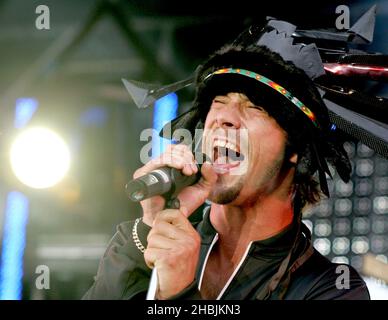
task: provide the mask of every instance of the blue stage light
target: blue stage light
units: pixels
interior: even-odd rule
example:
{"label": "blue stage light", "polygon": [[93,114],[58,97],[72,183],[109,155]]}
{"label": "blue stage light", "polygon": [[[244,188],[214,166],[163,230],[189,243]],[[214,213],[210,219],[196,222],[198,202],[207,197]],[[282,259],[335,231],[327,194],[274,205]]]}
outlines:
{"label": "blue stage light", "polygon": [[[29,212],[29,202],[27,197],[18,191],[13,191],[8,193],[5,208],[2,247],[0,270],[0,300],[18,300],[22,298],[23,259],[26,239],[26,228]],[[16,99],[14,125],[15,129],[21,129],[29,122],[39,106],[37,99],[26,97]]]}
{"label": "blue stage light", "polygon": [[20,300],[22,297],[23,260],[26,238],[26,227],[28,219],[29,203],[28,198],[21,193],[16,191],[13,191],[8,194],[6,203],[5,214],[5,221],[2,246],[0,277],[0,300]]}
{"label": "blue stage light", "polygon": [[107,122],[108,116],[107,110],[103,107],[95,106],[87,109],[81,114],[80,119],[80,123],[83,125],[87,126],[91,126],[102,127]]}
{"label": "blue stage light", "polygon": [[177,116],[178,102],[178,96],[174,93],[170,93],[156,101],[154,106],[153,125],[154,133],[152,139],[152,158],[156,157],[164,151],[166,147],[170,142],[170,140],[159,137],[158,134],[165,124],[173,119]]}
{"label": "blue stage light", "polygon": [[15,128],[19,129],[25,126],[30,120],[38,107],[38,102],[36,99],[32,98],[20,98],[16,100],[16,101],[14,124]]}

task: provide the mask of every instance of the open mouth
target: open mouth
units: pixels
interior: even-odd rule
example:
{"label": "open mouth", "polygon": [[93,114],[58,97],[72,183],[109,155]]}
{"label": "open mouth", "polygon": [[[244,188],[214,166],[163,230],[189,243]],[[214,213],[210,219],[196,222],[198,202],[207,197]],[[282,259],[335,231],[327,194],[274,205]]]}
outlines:
{"label": "open mouth", "polygon": [[243,155],[239,152],[230,148],[217,146],[213,148],[213,157],[214,161],[212,162],[216,162],[219,158],[225,158],[225,162],[228,163],[236,161],[243,161],[244,159],[244,155]]}
{"label": "open mouth", "polygon": [[244,160],[245,156],[240,152],[239,147],[235,144],[229,141],[222,140],[216,139],[213,143],[213,150],[212,148],[213,154],[213,166],[215,170],[219,173],[225,173],[238,166]]}

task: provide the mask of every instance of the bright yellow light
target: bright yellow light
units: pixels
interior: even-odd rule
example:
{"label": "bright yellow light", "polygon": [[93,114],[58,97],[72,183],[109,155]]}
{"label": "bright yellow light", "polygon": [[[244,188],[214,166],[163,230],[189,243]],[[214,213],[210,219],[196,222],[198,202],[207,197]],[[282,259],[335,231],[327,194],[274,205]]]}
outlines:
{"label": "bright yellow light", "polygon": [[47,188],[52,186],[59,182],[64,177],[68,170],[70,165],[70,153],[68,148],[63,139],[51,130],[43,128],[32,128],[24,131],[16,138],[11,148],[10,155],[11,166],[17,178],[23,183],[33,188]]}

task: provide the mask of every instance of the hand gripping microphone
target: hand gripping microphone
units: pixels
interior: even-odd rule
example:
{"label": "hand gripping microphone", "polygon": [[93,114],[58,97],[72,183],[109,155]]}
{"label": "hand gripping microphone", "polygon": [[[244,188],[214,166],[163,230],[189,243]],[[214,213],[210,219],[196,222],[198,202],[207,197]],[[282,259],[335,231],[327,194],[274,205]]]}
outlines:
{"label": "hand gripping microphone", "polygon": [[195,184],[200,179],[201,175],[200,171],[201,169],[201,165],[197,164],[198,171],[194,174],[190,176],[184,175],[181,170],[165,166],[154,170],[145,175],[142,176],[127,183],[125,188],[128,196],[132,201],[137,202],[158,195],[167,195],[171,198],[174,198],[183,188]]}
{"label": "hand gripping microphone", "polygon": [[[154,170],[145,175],[131,181],[125,186],[127,194],[132,201],[137,202],[158,195],[162,195],[166,197],[168,207],[178,209],[180,205],[176,195],[185,187],[195,184],[201,178],[201,165],[204,159],[208,159],[205,154],[201,153],[200,164],[197,164],[198,171],[194,174],[190,176],[184,175],[180,170],[166,166]],[[156,293],[158,289],[158,280],[156,266],[152,271],[149,288],[147,293],[146,300],[155,300]]]}

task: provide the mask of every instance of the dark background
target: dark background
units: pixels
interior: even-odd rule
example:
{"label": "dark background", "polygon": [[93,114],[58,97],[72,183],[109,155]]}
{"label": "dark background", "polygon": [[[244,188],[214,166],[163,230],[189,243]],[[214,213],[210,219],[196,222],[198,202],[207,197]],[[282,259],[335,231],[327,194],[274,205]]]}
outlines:
{"label": "dark background", "polygon": [[[118,223],[140,215],[139,207],[126,200],[124,185],[131,177],[134,170],[140,166],[139,151],[144,144],[139,138],[141,130],[152,127],[152,108],[138,111],[125,90],[120,78],[163,84],[183,79],[190,75],[201,61],[226,42],[232,40],[250,24],[262,22],[267,15],[291,22],[301,28],[335,28],[335,8],[342,3],[350,7],[351,24],[374,3],[378,4],[375,37],[368,50],[388,53],[387,29],[388,5],[387,1],[313,1],[309,2],[287,1],[239,1],[230,3],[222,1],[137,1],[53,0],[49,1],[1,0],[0,5],[0,144],[0,227],[3,227],[5,197],[10,190],[20,190],[30,198],[30,211],[24,260],[23,299],[79,299],[92,283],[101,256]],[[10,170],[8,162],[8,147],[14,133],[13,122],[15,99],[20,97],[35,97],[39,102],[39,108],[30,123],[48,125],[65,137],[72,150],[72,166],[67,178],[56,187],[45,190],[32,190],[18,183]],[[311,209],[306,218],[314,225],[323,224],[332,231],[327,235],[315,233],[316,239],[327,238],[333,244],[336,237],[335,226],[339,219],[347,219],[351,225],[355,217],[352,212],[344,218],[336,208],[336,200],[347,199],[353,203],[360,197],[374,198],[387,196],[387,162],[363,146],[353,142],[347,145],[355,166],[360,159],[369,158],[373,163],[374,172],[366,177],[353,175],[352,192],[344,195],[334,179],[331,184],[333,198],[327,203],[328,209]],[[373,221],[388,225],[387,214],[376,214],[372,205],[364,215],[369,225],[366,232],[359,234],[354,228],[345,236],[354,243],[354,237],[364,237],[368,243],[368,251],[373,252],[383,261],[388,255],[388,230],[374,234]],[[45,3],[50,9],[50,30],[36,30],[35,25],[35,7]],[[36,290],[35,285],[35,267],[42,264],[50,267],[50,290]],[[361,271],[360,252],[350,248],[346,254],[327,253],[329,258],[344,257]],[[189,89],[179,93],[180,112],[188,108],[193,94]],[[373,185],[369,194],[356,194],[358,182],[366,179]],[[372,249],[375,235],[383,244],[376,252]],[[385,85],[373,89],[381,95],[387,94]],[[376,179],[381,182],[383,187],[376,187]]]}

